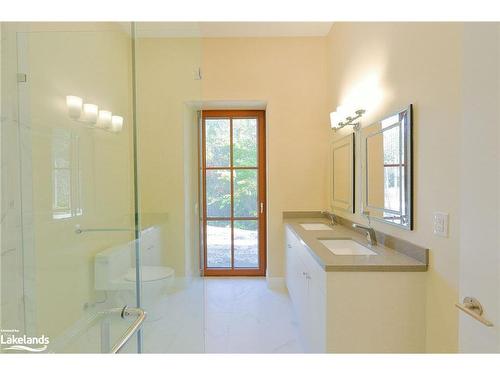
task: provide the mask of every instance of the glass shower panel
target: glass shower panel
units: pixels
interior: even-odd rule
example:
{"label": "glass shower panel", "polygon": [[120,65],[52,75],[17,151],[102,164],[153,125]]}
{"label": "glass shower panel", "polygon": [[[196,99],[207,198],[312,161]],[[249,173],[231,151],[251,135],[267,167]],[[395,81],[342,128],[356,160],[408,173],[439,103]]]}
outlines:
{"label": "glass shower panel", "polygon": [[[65,24],[2,24],[2,164],[7,166],[2,172],[2,257],[2,305],[1,328],[11,330],[17,335],[48,338],[48,352],[101,352],[110,346],[128,324],[118,316],[107,317],[107,323],[95,323],[110,309],[136,305],[136,258],[134,186],[132,49],[130,25],[105,23]],[[136,341],[131,341],[124,350],[137,352]]]}
{"label": "glass shower panel", "polygon": [[[140,204],[142,237],[142,284],[143,306],[148,312],[148,318],[144,325],[144,352],[182,353],[204,352],[204,291],[201,272],[203,261],[200,257],[199,233],[200,229],[199,202],[199,169],[198,152],[199,122],[201,106],[201,41],[197,23],[167,24],[137,23],[135,57],[137,93],[138,159]],[[214,145],[214,164],[225,162],[217,159],[218,150],[228,145]]]}

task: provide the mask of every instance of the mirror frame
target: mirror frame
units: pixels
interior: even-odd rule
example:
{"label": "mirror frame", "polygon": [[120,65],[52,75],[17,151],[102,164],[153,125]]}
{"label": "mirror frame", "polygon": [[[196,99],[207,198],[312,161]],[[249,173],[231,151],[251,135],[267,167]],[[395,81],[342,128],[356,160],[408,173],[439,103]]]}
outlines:
{"label": "mirror frame", "polygon": [[[330,194],[330,204],[332,209],[339,210],[346,212],[355,213],[355,132],[333,141],[330,148],[330,170],[331,174],[329,179],[330,183],[329,196]],[[335,150],[345,146],[349,147],[349,164],[348,168],[349,172],[349,179],[351,182],[349,189],[349,201],[334,200],[334,180],[335,176],[334,165],[334,152]]]}
{"label": "mirror frame", "polygon": [[[386,116],[381,120],[360,130],[362,149],[363,154],[362,159],[362,213],[366,215],[371,219],[407,230],[414,230],[413,205],[413,115],[413,107],[411,103],[406,108]],[[404,198],[407,211],[406,215],[407,219],[407,224],[398,224],[382,218],[369,215],[371,209],[380,212],[393,212],[380,207],[370,206],[368,203],[368,156],[368,138],[375,135],[383,132],[383,130],[370,131],[370,128],[380,124],[383,120],[398,115],[400,123],[404,119],[406,123],[404,136],[405,140],[405,153],[407,162],[405,166],[405,175],[406,193]]]}

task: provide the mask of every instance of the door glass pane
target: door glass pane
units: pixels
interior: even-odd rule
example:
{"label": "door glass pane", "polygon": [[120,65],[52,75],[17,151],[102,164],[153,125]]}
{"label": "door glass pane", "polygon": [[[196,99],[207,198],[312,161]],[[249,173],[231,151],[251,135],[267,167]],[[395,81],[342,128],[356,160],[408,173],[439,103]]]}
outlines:
{"label": "door glass pane", "polygon": [[257,217],[257,190],[258,192],[257,183],[258,180],[257,175],[257,170],[253,169],[245,170],[234,170],[234,217]]}
{"label": "door glass pane", "polygon": [[231,174],[229,170],[206,170],[206,194],[207,216],[210,217],[230,217],[231,207],[231,195],[230,178]]}
{"label": "door glass pane", "polygon": [[233,119],[233,166],[242,166],[253,167],[257,166],[257,119],[254,118],[250,119]]}
{"label": "door glass pane", "polygon": [[230,119],[206,119],[205,124],[205,128],[206,166],[209,167],[226,167],[230,165]]}
{"label": "door glass pane", "polygon": [[258,220],[238,220],[234,222],[234,268],[258,268],[259,264],[258,249]]}
{"label": "door glass pane", "polygon": [[227,268],[231,267],[231,221],[208,221],[206,230],[207,234],[207,268]]}

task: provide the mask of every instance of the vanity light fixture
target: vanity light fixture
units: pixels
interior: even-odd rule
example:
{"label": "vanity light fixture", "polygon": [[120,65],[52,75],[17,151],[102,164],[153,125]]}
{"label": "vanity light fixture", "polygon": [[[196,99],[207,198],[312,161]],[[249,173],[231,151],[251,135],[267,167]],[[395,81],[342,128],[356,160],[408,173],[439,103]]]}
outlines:
{"label": "vanity light fixture", "polygon": [[66,97],[66,103],[68,112],[68,116],[73,119],[79,119],[82,113],[82,111],[83,99],[77,96],[69,95],[67,96]]}
{"label": "vanity light fixture", "polygon": [[360,129],[360,122],[358,121],[366,111],[364,109],[360,109],[356,110],[354,115],[344,117],[345,115],[343,112],[341,107],[337,107],[336,111],[330,113],[330,117],[331,129],[338,130],[346,126],[353,126],[353,129],[357,131]]}
{"label": "vanity light fixture", "polygon": [[66,98],[67,113],[70,118],[76,121],[88,124],[92,128],[96,128],[117,133],[123,129],[123,124],[124,120],[122,116],[113,115],[112,111],[104,110],[99,110],[98,105],[89,103],[83,103],[83,99],[80,97],[72,95],[68,95]]}

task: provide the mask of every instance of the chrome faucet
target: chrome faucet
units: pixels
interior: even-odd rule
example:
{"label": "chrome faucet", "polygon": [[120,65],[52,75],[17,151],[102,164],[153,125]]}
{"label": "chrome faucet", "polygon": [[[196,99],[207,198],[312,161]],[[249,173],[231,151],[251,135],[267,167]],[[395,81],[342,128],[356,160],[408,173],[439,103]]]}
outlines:
{"label": "chrome faucet", "polygon": [[324,210],[320,213],[326,216],[330,219],[332,227],[333,226],[337,224],[338,224],[338,220],[336,215],[334,213],[327,210]]}
{"label": "chrome faucet", "polygon": [[369,226],[365,226],[360,224],[354,223],[352,225],[353,228],[357,228],[365,230],[367,233],[367,238],[370,244],[370,245],[374,246],[377,245],[376,234],[374,230],[374,229]]}

